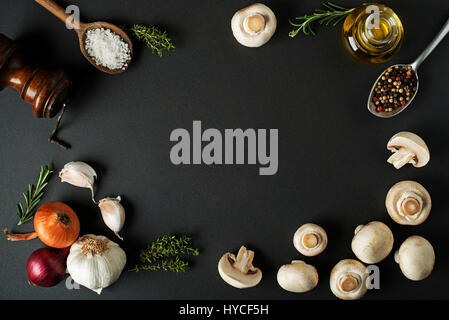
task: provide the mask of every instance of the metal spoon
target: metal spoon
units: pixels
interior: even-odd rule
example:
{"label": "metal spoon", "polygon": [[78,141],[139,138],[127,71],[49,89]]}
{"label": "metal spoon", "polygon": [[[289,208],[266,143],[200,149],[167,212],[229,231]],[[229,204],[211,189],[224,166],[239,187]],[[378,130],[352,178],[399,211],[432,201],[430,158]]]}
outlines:
{"label": "metal spoon", "polygon": [[386,70],[382,72],[375,82],[371,90],[368,100],[367,107],[370,112],[376,116],[383,118],[389,118],[394,116],[398,114],[407,108],[415,97],[418,90],[419,85],[419,81],[417,73],[417,69],[421,64],[436,47],[441,41],[449,32],[449,19],[448,19],[441,30],[433,40],[418,57],[414,62],[408,65],[404,64],[399,64],[388,67],[393,68],[397,66],[404,67],[411,66],[413,71],[416,78],[416,89],[408,102],[403,106],[401,106],[389,112],[382,111],[380,112],[376,111],[376,106],[372,99],[376,85]]}
{"label": "metal spoon", "polygon": [[109,29],[118,35],[127,43],[132,57],[133,50],[132,41],[128,36],[125,31],[113,24],[106,22],[101,22],[85,23],[79,22],[79,29],[74,23],[73,19],[67,19],[71,16],[66,13],[64,9],[51,0],[34,0],[62,21],[67,23],[74,29],[78,36],[79,40],[80,49],[85,58],[94,66],[98,69],[104,72],[111,74],[117,74],[121,73],[127,69],[131,61],[131,59],[127,61],[123,69],[109,69],[109,68],[97,65],[93,59],[87,52],[85,46],[85,41],[88,30],[100,28]]}

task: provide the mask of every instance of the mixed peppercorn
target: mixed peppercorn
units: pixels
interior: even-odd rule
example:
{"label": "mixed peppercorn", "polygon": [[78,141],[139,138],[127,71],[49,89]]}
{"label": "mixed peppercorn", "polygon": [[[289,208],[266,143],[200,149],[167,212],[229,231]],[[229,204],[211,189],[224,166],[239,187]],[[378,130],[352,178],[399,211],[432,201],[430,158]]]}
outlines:
{"label": "mixed peppercorn", "polygon": [[411,66],[394,66],[387,69],[382,75],[376,84],[374,90],[371,100],[375,105],[375,110],[378,112],[390,112],[398,108],[405,106],[415,94],[417,87],[417,78]]}

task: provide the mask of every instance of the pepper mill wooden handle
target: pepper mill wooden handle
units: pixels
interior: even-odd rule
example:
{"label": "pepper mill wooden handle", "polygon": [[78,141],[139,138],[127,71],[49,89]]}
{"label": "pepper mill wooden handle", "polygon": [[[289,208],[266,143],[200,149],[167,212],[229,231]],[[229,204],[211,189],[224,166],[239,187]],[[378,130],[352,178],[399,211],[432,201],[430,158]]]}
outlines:
{"label": "pepper mill wooden handle", "polygon": [[71,82],[65,72],[61,70],[52,71],[44,69],[31,67],[24,63],[16,45],[13,41],[0,33],[0,90],[6,87],[12,87],[18,91],[23,100],[32,105],[32,111],[36,117],[50,118],[56,115],[61,109],[64,103],[66,103]]}

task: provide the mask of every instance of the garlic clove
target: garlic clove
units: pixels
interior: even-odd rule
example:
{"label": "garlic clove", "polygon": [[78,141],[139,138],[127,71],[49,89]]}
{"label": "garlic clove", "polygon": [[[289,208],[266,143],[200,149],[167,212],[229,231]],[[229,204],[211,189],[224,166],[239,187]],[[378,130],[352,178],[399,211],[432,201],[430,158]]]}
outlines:
{"label": "garlic clove", "polygon": [[89,188],[91,191],[92,202],[97,203],[94,198],[94,190],[93,188],[95,180],[98,177],[95,171],[92,167],[85,163],[80,161],[73,161],[64,165],[63,169],[60,171],[59,176],[61,178],[61,182],[66,182],[72,185],[83,188]]}
{"label": "garlic clove", "polygon": [[116,243],[103,236],[99,236],[88,234],[79,238],[70,248],[70,253],[67,258],[67,271],[75,282],[101,295],[102,289],[109,287],[119,279],[126,264],[127,259],[126,254],[120,246]]}
{"label": "garlic clove", "polygon": [[101,295],[101,293],[103,289],[104,288],[99,288],[95,289],[90,289],[99,295]]}
{"label": "garlic clove", "polygon": [[114,232],[119,239],[124,240],[118,233],[122,230],[125,220],[125,212],[124,208],[120,202],[122,197],[119,196],[115,198],[105,198],[99,201],[98,206],[99,206],[104,223]]}

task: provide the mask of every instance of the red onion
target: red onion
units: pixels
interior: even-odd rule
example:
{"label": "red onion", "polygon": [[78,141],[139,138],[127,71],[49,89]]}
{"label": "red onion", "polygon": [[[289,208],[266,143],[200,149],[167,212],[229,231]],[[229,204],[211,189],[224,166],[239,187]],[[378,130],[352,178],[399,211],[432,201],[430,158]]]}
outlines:
{"label": "red onion", "polygon": [[26,270],[30,284],[37,286],[46,287],[55,286],[63,280],[66,272],[66,260],[70,250],[70,247],[62,249],[46,248],[38,249],[31,254],[27,261]]}

